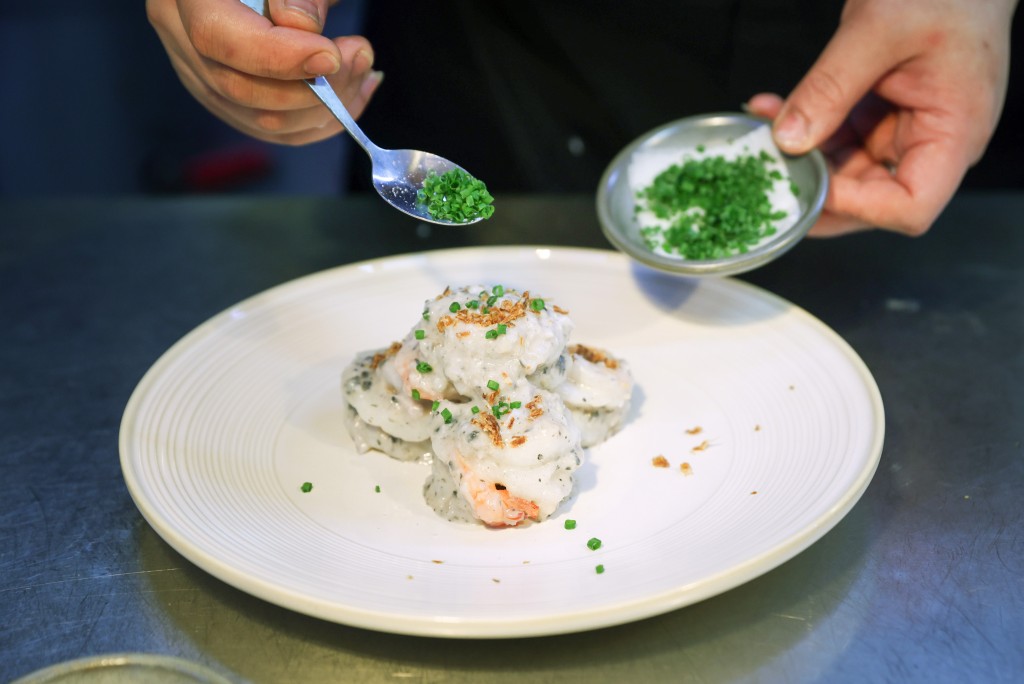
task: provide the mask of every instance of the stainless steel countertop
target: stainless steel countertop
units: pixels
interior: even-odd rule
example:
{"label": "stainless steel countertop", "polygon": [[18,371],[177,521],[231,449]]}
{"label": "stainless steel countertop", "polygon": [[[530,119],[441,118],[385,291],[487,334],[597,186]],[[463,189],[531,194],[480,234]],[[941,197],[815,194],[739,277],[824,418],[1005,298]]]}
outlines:
{"label": "stainless steel countertop", "polygon": [[141,519],[120,476],[117,438],[122,412],[136,382],[165,349],[207,318],[258,291],[311,272],[367,258],[446,247],[519,243],[604,247],[591,197],[498,197],[495,219],[474,229],[426,229],[370,197],[341,199],[133,198],[0,201],[0,663],[2,682],[60,661],[111,651],[180,655],[240,682],[372,681],[675,681],[1021,681],[1024,662],[1024,194],[967,194],[957,197],[928,236],[914,240],[880,232],[827,241],[806,240],[778,261],[743,277],[810,311],[845,338],[869,366],[885,399],[887,435],[880,467],[863,498],[840,524],[800,555],[748,584],[690,607],[632,624],[579,634],[522,640],[459,641],[382,634],[320,621],[265,603],[216,580],[178,555]]}

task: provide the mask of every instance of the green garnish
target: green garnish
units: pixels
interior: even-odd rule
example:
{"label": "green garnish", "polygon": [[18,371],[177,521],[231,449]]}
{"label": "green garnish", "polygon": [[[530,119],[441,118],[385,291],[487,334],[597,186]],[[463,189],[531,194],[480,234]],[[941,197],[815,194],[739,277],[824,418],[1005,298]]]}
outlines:
{"label": "green garnish", "polygon": [[576,528],[576,520],[572,519],[568,519],[564,521],[564,528],[567,530],[572,530]]}
{"label": "green garnish", "polygon": [[786,217],[786,212],[774,210],[768,195],[776,176],[781,179],[781,174],[766,165],[775,159],[763,150],[758,156],[748,155],[729,160],[721,155],[699,159],[686,159],[680,164],[674,164],[657,176],[651,185],[637,192],[637,210],[647,210],[668,224],[640,226],[641,235],[649,249],[696,260],[716,259],[745,252],[763,238],[775,234],[774,222]]}
{"label": "green garnish", "polygon": [[601,540],[595,537],[587,540],[587,546],[592,550],[596,550],[600,548],[602,544]]}
{"label": "green garnish", "polygon": [[489,218],[494,214],[493,199],[485,184],[461,169],[452,169],[439,176],[435,171],[430,171],[424,181],[423,188],[417,191],[417,202],[426,207],[428,213],[433,219],[462,223]]}
{"label": "green garnish", "polygon": [[521,405],[522,405],[520,401],[512,401],[508,406],[512,409],[516,409],[521,407]]}
{"label": "green garnish", "polygon": [[434,400],[431,407],[431,411],[437,411],[440,405],[439,401],[435,400]]}
{"label": "green garnish", "polygon": [[504,289],[502,285],[495,285],[492,289],[492,294],[498,297],[502,296],[504,293]]}
{"label": "green garnish", "polygon": [[449,311],[453,313],[457,312],[461,309],[461,305],[457,302],[452,302],[449,307]]}
{"label": "green garnish", "polygon": [[493,380],[489,380],[486,385],[488,389],[494,391],[499,390],[500,386],[498,382]]}
{"label": "green garnish", "polygon": [[475,415],[479,413],[480,412],[480,408],[478,406],[474,405],[471,409],[471,413]]}
{"label": "green garnish", "polygon": [[416,369],[419,373],[423,374],[432,372],[432,366],[428,363],[424,361],[419,361],[416,365]]}
{"label": "green garnish", "polygon": [[497,331],[492,329],[485,332],[485,338],[488,339],[494,339],[498,336],[498,332]]}
{"label": "green garnish", "polygon": [[507,324],[502,323],[497,325],[496,330],[496,331],[498,335],[502,335],[506,334],[507,330]]}
{"label": "green garnish", "polygon": [[595,566],[595,570],[596,574],[603,574],[605,570],[603,564],[599,564]]}
{"label": "green garnish", "polygon": [[451,412],[447,407],[440,412],[440,414],[444,420],[445,424],[451,424],[453,417]]}
{"label": "green garnish", "polygon": [[421,329],[417,329],[414,333],[414,336],[416,340],[423,340],[425,337],[425,331]]}
{"label": "green garnish", "polygon": [[414,389],[412,390],[411,391],[411,396],[413,400],[415,400],[419,401],[421,397],[420,393],[418,389]]}
{"label": "green garnish", "polygon": [[543,299],[537,298],[531,301],[530,305],[532,310],[536,312],[539,312],[545,309],[545,303]]}
{"label": "green garnish", "polygon": [[375,487],[375,491],[376,493],[380,493],[381,491],[381,489],[379,485],[376,485]]}
{"label": "green garnish", "polygon": [[303,493],[307,493],[311,491],[313,487],[312,483],[308,482],[304,482],[301,486],[301,490]]}
{"label": "green garnish", "polygon": [[471,300],[467,302],[465,306],[470,309],[476,309],[480,306],[480,302],[477,300]]}
{"label": "green garnish", "polygon": [[429,320],[430,318],[430,314],[429,310],[425,309],[422,313],[422,316],[423,320]]}

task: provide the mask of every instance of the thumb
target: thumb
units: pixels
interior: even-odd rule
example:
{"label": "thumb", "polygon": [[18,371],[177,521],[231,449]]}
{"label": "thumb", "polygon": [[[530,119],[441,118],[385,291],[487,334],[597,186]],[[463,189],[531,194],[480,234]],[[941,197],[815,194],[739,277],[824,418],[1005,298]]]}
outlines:
{"label": "thumb", "polygon": [[321,33],[327,16],[328,0],[268,0],[269,17],[275,25]]}
{"label": "thumb", "polygon": [[896,62],[886,49],[887,42],[878,40],[878,30],[885,31],[884,27],[874,27],[858,17],[842,23],[815,63],[784,102],[773,126],[774,140],[781,150],[789,154],[803,154],[818,146],[835,133],[857,103]]}

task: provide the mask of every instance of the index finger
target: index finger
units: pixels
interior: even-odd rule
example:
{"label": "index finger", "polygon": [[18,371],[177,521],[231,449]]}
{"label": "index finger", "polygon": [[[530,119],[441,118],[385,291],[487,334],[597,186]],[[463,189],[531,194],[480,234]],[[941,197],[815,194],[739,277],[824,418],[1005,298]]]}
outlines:
{"label": "index finger", "polygon": [[335,73],[341,67],[341,55],[335,43],[322,35],[309,31],[275,25],[237,0],[179,0],[178,6],[183,27],[197,52],[204,57],[247,74],[276,79],[300,79],[312,76]]}

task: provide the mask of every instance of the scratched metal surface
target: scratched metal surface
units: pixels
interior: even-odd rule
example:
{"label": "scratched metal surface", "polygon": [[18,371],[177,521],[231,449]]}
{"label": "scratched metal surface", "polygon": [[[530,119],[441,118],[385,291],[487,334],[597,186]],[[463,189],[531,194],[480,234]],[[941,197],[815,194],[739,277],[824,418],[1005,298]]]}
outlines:
{"label": "scratched metal surface", "polygon": [[703,681],[1014,681],[1024,672],[1024,489],[1024,195],[959,196],[930,235],[916,241],[882,234],[804,243],[781,260],[746,277],[815,313],[851,343],[873,371],[886,402],[887,436],[880,469],[862,500],[836,528],[798,557],[751,583],[696,605],[639,623],[583,634],[510,642],[444,641],[374,633],[304,617],[250,597],[206,575],[169,548],[143,521],[126,492],[118,466],[117,433],[125,401],[143,373],[167,347],[207,317],[253,293],[303,274],[349,261],[422,249],[515,241],[604,246],[589,197],[501,198],[495,219],[484,229],[427,233],[375,199],[254,201],[241,199],[0,201],[0,680],[5,681],[59,661],[106,652],[136,651],[184,656],[241,682],[378,681]]}

